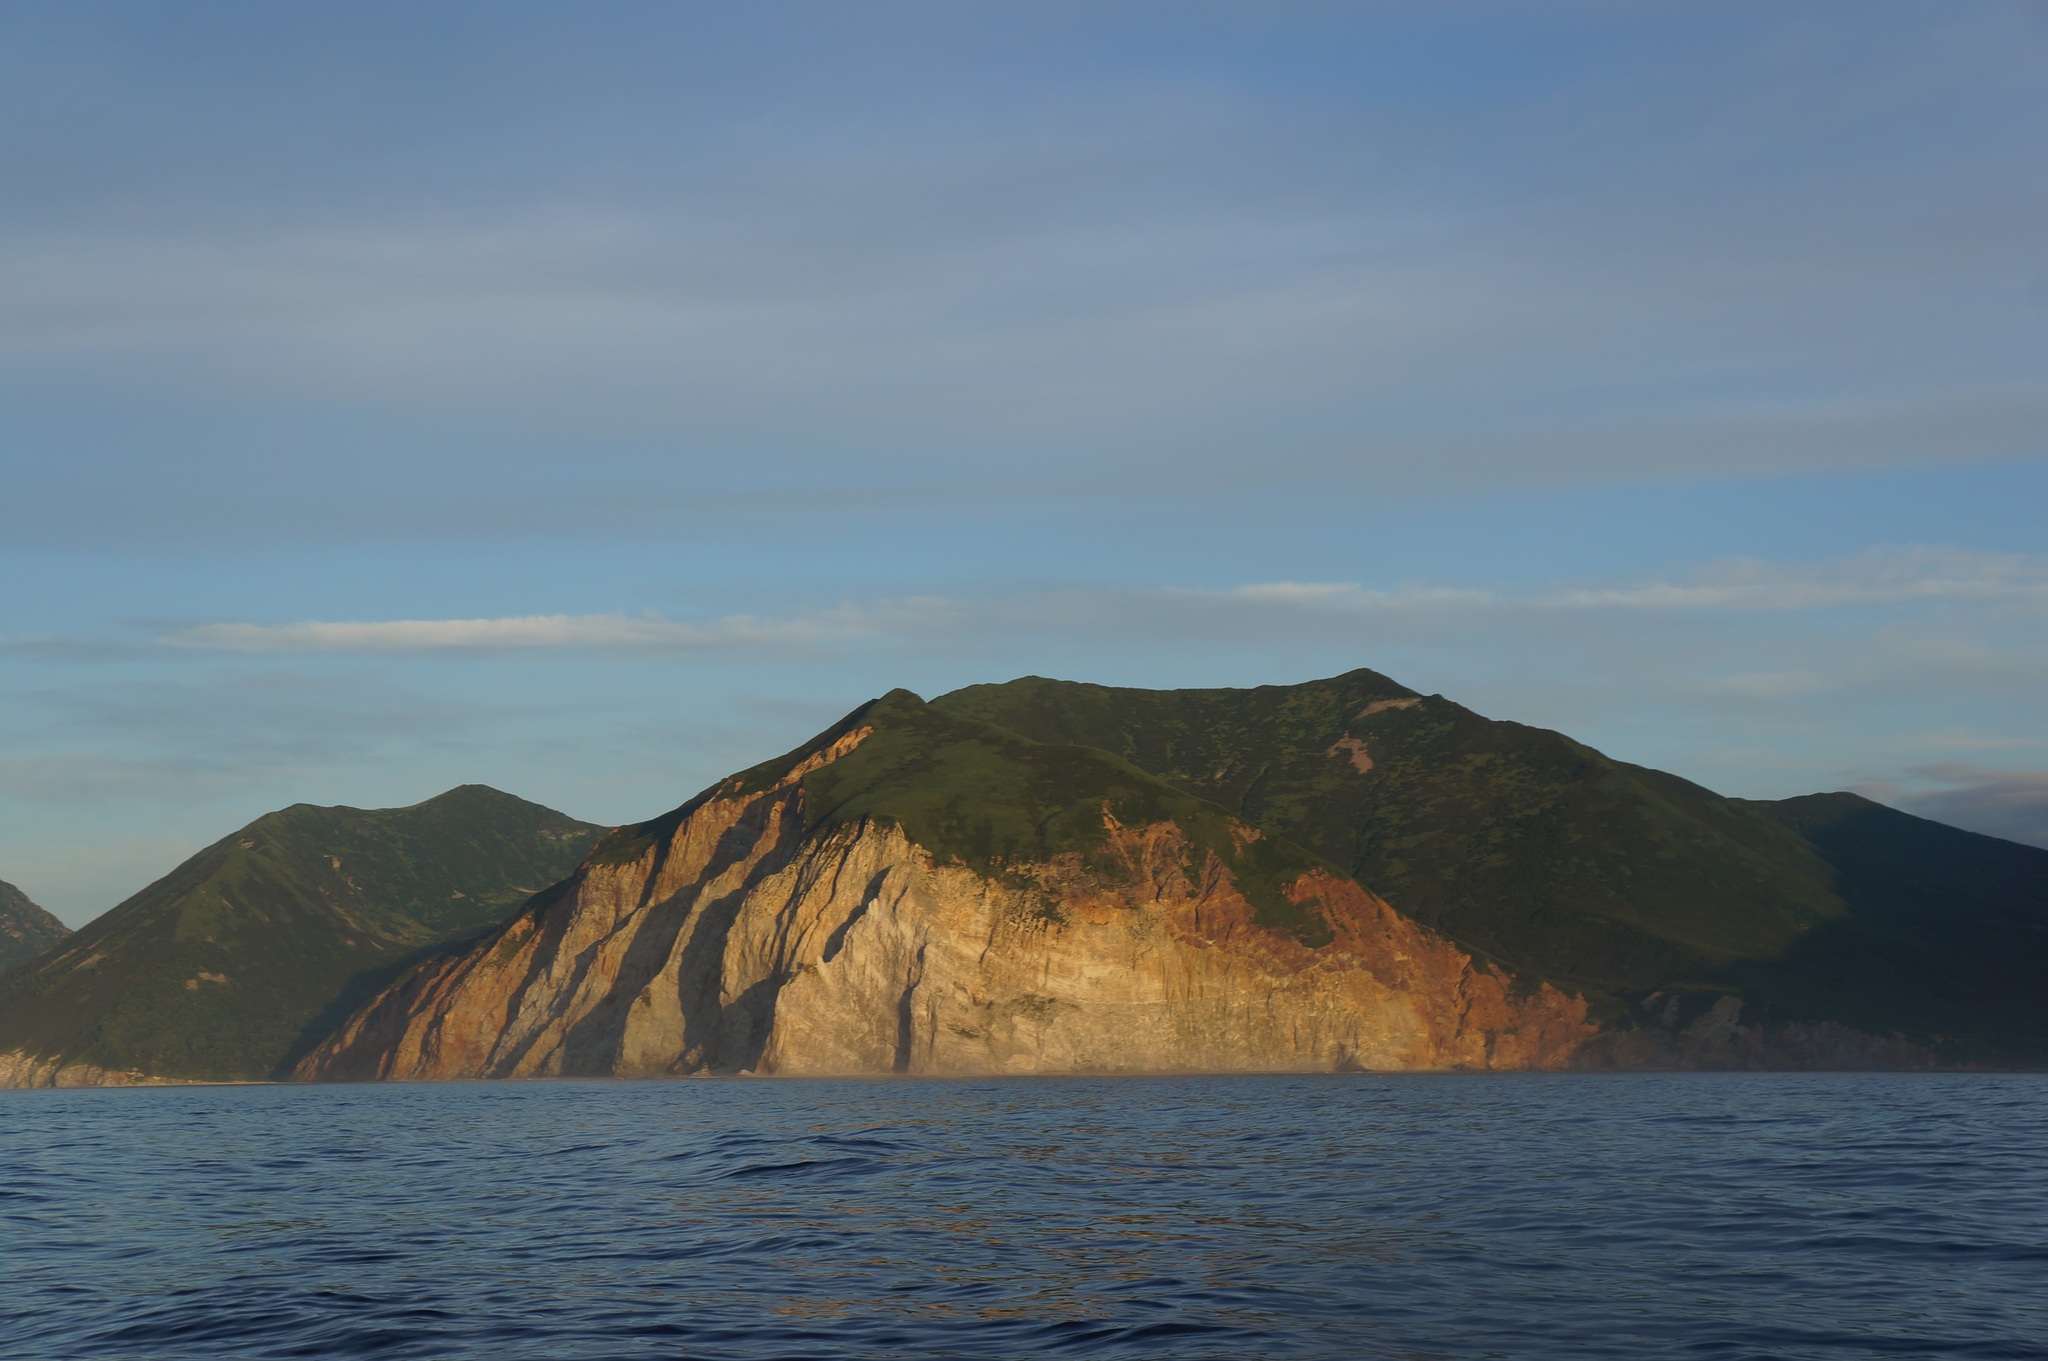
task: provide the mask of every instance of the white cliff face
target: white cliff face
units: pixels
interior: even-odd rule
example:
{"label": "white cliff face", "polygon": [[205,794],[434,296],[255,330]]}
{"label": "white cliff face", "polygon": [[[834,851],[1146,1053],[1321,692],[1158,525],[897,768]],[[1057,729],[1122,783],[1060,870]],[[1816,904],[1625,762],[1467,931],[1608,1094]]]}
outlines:
{"label": "white cliff face", "polygon": [[1254,924],[1252,909],[1213,858],[1198,867],[1178,827],[1107,828],[1121,871],[1091,873],[1063,859],[996,879],[934,859],[893,824],[872,819],[803,837],[801,776],[859,744],[865,729],[812,756],[770,789],[711,797],[630,863],[588,863],[556,896],[461,954],[419,970],[373,1001],[302,1064],[301,1077],[344,1079],[693,1074],[979,1074],[1560,1067],[1592,1032],[1582,1003],[1546,987],[1525,996],[1347,880],[1303,875],[1290,892],[1332,924],[1334,939],[1316,949]]}

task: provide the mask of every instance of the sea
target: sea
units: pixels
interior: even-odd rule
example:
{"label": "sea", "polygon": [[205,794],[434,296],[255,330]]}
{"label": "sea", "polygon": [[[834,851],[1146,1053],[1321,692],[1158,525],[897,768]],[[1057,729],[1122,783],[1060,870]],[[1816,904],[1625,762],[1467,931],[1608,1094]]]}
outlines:
{"label": "sea", "polygon": [[0,1093],[0,1356],[43,1358],[1294,1358],[2048,1358],[2048,1074],[1454,1075],[876,1081],[716,1080],[173,1088]]}

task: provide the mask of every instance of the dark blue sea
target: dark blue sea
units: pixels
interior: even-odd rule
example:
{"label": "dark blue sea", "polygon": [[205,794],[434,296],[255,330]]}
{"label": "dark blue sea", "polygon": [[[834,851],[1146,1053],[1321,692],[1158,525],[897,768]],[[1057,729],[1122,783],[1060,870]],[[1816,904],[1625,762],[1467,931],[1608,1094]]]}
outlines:
{"label": "dark blue sea", "polygon": [[1747,1074],[841,1082],[714,1081],[222,1088],[0,1093],[0,1355],[11,1357],[855,1358],[942,1357],[1687,1358],[2048,1357],[2048,1076]]}

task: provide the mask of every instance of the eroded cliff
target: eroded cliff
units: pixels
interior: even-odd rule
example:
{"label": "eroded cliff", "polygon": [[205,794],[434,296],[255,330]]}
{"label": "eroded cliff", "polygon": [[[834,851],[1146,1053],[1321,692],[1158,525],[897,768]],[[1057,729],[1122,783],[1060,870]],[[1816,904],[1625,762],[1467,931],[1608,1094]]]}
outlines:
{"label": "eroded cliff", "polygon": [[[726,782],[666,819],[612,835],[570,879],[472,947],[422,966],[369,1003],[299,1065],[299,1077],[345,1079],[693,1074],[956,1074],[1562,1067],[1593,1032],[1583,1002],[1545,986],[1528,993],[1399,914],[1339,872],[1100,753],[1042,747],[999,729],[934,715],[912,696],[892,695],[803,752]],[[975,798],[985,793],[1002,819],[1032,814],[1016,824],[975,821]],[[1057,765],[1061,803],[1044,804],[1042,774]]]}

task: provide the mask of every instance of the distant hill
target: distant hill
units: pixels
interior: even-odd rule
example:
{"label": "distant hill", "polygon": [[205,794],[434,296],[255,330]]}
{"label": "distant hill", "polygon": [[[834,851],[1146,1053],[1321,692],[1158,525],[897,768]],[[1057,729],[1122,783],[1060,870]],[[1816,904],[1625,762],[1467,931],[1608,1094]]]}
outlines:
{"label": "distant hill", "polygon": [[292,1063],[329,1025],[419,954],[490,926],[575,867],[602,829],[484,786],[470,785],[408,808],[375,810],[297,805],[265,816],[196,855],[29,965],[0,978],[0,1055],[11,1055],[0,1081],[88,1080],[125,1074],[197,1080],[264,1080]]}
{"label": "distant hill", "polygon": [[1683,1027],[1724,996],[1741,997],[1745,1022],[1835,1022],[1880,1035],[1904,1034],[1951,1061],[2040,1062],[2048,1058],[2048,1013],[2025,982],[2048,963],[2048,852],[1959,831],[1840,794],[1770,803],[1728,799],[1675,776],[1617,761],[1553,731],[1493,720],[1365,670],[1303,685],[1153,692],[1033,678],[954,691],[932,705],[1043,741],[1082,744],[1111,752],[1338,864],[1401,911],[1516,973],[1584,993],[1609,1027]]}
{"label": "distant hill", "polygon": [[0,973],[4,973],[55,946],[71,933],[61,921],[34,903],[15,885],[0,881]]}

